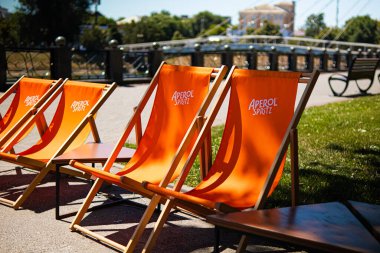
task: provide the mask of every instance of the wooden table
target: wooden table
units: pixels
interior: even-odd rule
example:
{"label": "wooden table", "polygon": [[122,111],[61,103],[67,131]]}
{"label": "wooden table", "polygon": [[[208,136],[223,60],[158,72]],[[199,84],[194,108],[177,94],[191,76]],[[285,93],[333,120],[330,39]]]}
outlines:
{"label": "wooden table", "polygon": [[[57,157],[52,160],[53,165],[55,165],[56,175],[56,210],[55,215],[57,220],[61,217],[59,213],[60,199],[60,166],[68,165],[71,160],[75,160],[84,163],[103,163],[107,160],[114,148],[114,146],[110,144],[100,143],[94,143],[90,142],[92,143],[87,143],[75,149],[61,155]],[[133,155],[136,150],[129,148],[124,148],[124,146],[116,158],[116,162],[128,162]]]}
{"label": "wooden table", "polygon": [[380,206],[351,201],[343,203],[336,202],[299,206],[292,208],[282,208],[213,215],[208,216],[206,220],[216,226],[230,229],[251,235],[257,235],[304,247],[315,250],[327,252],[380,252]]}

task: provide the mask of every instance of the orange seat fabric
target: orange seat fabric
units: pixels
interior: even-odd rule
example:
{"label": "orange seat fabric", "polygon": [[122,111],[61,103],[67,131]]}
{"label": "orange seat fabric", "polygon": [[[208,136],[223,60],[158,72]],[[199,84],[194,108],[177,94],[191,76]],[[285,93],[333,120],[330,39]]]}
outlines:
{"label": "orange seat fabric", "polygon": [[[153,183],[158,184],[165,176],[179,146],[208,92],[210,82],[210,78],[213,68],[165,65],[163,65],[158,78],[158,84],[155,99],[146,129],[134,155],[126,165],[117,175],[122,176],[126,176],[139,182],[147,180]],[[190,151],[188,149],[172,177],[172,180],[177,177]],[[107,178],[107,180],[119,183],[112,178]],[[92,173],[97,176],[96,172]]]}
{"label": "orange seat fabric", "polygon": [[[96,86],[85,82],[67,81],[63,87],[63,91],[54,116],[47,130],[38,142],[28,149],[17,154],[33,159],[44,161],[51,159],[56,152],[72,133],[79,124],[98,101],[101,98],[103,89],[106,85],[97,84]],[[85,142],[90,132],[90,126],[87,125],[75,139],[66,151],[76,148]]]}
{"label": "orange seat fabric", "polygon": [[17,90],[11,103],[2,120],[0,120],[0,139],[14,127],[14,126],[38,101],[49,89],[53,82],[52,80],[36,79],[23,77],[19,82]]}
{"label": "orange seat fabric", "polygon": [[[216,202],[222,202],[234,207],[242,209],[254,206],[261,190],[266,180],[294,111],[298,80],[301,74],[295,73],[243,70],[236,69],[233,74],[231,84],[230,99],[225,128],[218,153],[210,171],[203,181],[195,188],[185,194]],[[272,186],[271,191],[277,186],[282,173],[285,159],[284,158],[281,167]]]}

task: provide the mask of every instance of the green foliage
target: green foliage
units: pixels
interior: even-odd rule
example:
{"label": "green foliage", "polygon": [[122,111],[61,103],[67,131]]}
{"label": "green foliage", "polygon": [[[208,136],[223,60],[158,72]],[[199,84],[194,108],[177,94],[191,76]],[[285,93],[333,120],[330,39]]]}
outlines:
{"label": "green foliage", "polygon": [[277,36],[281,35],[280,28],[280,26],[272,23],[267,20],[264,20],[263,26],[256,30],[255,30],[254,34],[261,35],[270,35]]}
{"label": "green foliage", "polygon": [[[206,32],[214,25],[225,23],[226,19],[226,17],[215,15],[208,11],[203,11],[193,16],[192,21],[192,26],[193,34],[196,36],[201,36],[205,33],[207,33],[207,35],[211,35]],[[227,25],[223,25],[224,30],[225,32],[226,26]],[[213,33],[214,36],[217,33]]]}
{"label": "green foliage", "polygon": [[0,44],[2,44],[6,46],[15,46],[19,44],[20,42],[20,36],[19,31],[21,28],[21,24],[20,24],[23,17],[24,16],[17,12],[4,18],[0,18]]}
{"label": "green foliage", "polygon": [[153,13],[149,16],[143,16],[139,22],[132,22],[124,25],[123,30],[123,38],[125,43],[149,42],[158,41],[162,41],[174,39],[191,38],[207,33],[207,35],[211,35],[223,33],[228,25],[226,24],[216,26],[226,20],[221,16],[215,15],[209,12],[201,12],[190,18],[184,17],[172,16],[168,11],[162,11],[159,13]]}
{"label": "green foliage", "polygon": [[320,14],[312,14],[307,18],[305,26],[305,34],[306,36],[316,38],[321,32],[323,30],[327,27],[324,21],[324,14],[322,13],[318,13]]}
{"label": "green foliage", "polygon": [[143,16],[139,22],[133,22],[124,25],[123,30],[124,37],[124,41],[128,43],[145,42],[161,41],[166,40],[171,40],[173,37],[175,32],[177,32],[176,36],[180,35],[186,37],[190,35],[188,31],[186,31],[184,22],[183,24],[180,18],[176,16],[171,16],[169,12],[163,11],[159,13],[152,13],[151,16]]}
{"label": "green foliage", "polygon": [[[316,203],[348,199],[376,204],[380,204],[380,140],[379,136],[380,130],[380,95],[358,98],[345,102],[337,103],[306,109],[301,119],[299,126],[300,198],[301,203]],[[289,206],[291,202],[290,194],[291,184],[289,155],[280,183],[268,201],[268,207]],[[223,126],[219,126],[212,129],[212,148],[214,157],[222,136]],[[199,164],[194,165],[186,183],[191,186],[199,184]]]}
{"label": "green foliage", "polygon": [[255,28],[249,27],[246,29],[246,35],[254,35],[255,33]]}
{"label": "green foliage", "polygon": [[87,49],[92,50],[96,50],[103,49],[107,44],[107,32],[105,29],[104,31],[99,28],[95,26],[94,27],[84,30],[80,38],[80,41],[83,46]]}
{"label": "green foliage", "polygon": [[342,38],[337,38],[337,37],[340,33],[341,35],[342,29],[335,27],[326,27],[321,31],[317,37],[317,38],[321,39],[330,40],[342,40]]}
{"label": "green foliage", "polygon": [[351,42],[370,43],[377,43],[380,38],[380,34],[378,25],[377,21],[370,18],[367,14],[366,16],[360,16],[354,17],[346,21],[345,25],[347,28],[343,34],[343,40]]}
{"label": "green foliage", "polygon": [[55,38],[59,36],[64,36],[68,42],[73,42],[76,37],[79,33],[79,27],[87,17],[90,0],[68,0],[64,1],[58,0],[40,0],[36,1],[26,0],[19,0],[20,6],[20,12],[26,17],[21,24],[21,28],[20,33],[22,36],[23,41],[28,42],[32,41],[36,43],[45,42],[48,44],[54,42]]}
{"label": "green foliage", "polygon": [[179,40],[184,39],[184,37],[181,33],[181,31],[180,33],[177,29],[177,31],[175,31],[173,35],[172,40]]}
{"label": "green foliage", "polygon": [[[113,39],[117,40],[120,43],[122,43],[122,36],[118,29],[116,22],[116,21],[111,18],[108,18],[99,13],[98,12],[96,17],[95,14],[88,15],[88,16],[85,22],[87,26],[91,26],[93,25],[97,26],[102,27],[105,29],[106,38],[107,42],[108,42]],[[86,36],[89,36],[88,32]],[[82,34],[83,38],[84,34]]]}

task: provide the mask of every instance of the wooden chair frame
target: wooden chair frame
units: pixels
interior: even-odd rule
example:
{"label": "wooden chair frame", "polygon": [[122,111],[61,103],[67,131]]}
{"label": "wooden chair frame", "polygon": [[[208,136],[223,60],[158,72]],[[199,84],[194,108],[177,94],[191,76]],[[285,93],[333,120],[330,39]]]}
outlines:
{"label": "wooden chair frame", "polygon": [[[39,171],[37,175],[15,202],[4,198],[0,198],[0,203],[17,209],[20,207],[46,175],[55,168],[52,163],[52,159],[64,153],[77,136],[84,128],[88,123],[90,126],[94,142],[100,143],[100,139],[94,118],[96,113],[116,88],[116,82],[105,86],[102,96],[77,126],[71,135],[65,140],[52,157],[46,162],[39,161],[22,156],[16,156],[16,159],[12,156],[7,156],[7,154],[24,134],[29,128],[35,124],[39,131],[41,137],[47,128],[47,125],[44,113],[58,96],[62,93],[65,84],[68,80],[67,78],[60,87],[56,89],[50,97],[24,125],[6,144],[1,151],[0,158],[8,162]],[[60,170],[62,172],[78,176],[83,176],[83,174],[68,170]]]}
{"label": "wooden chair frame", "polygon": [[[376,58],[355,58],[349,68],[347,75],[338,74],[334,74],[329,77],[328,82],[331,90],[334,96],[342,96],[347,89],[350,81],[355,81],[358,88],[361,93],[366,93],[371,87],[373,83],[376,70],[380,59]],[[341,91],[337,91],[332,82],[333,81],[345,82],[343,89]],[[358,80],[362,80],[367,79],[371,82],[365,87],[361,87],[358,82]]]}
{"label": "wooden chair frame", "polygon": [[[220,213],[238,212],[240,210],[223,203],[218,203],[207,200],[200,201],[198,197],[195,203],[190,195],[178,194],[195,159],[195,155],[200,148],[203,140],[210,131],[213,122],[223,102],[230,87],[231,77],[234,69],[234,66],[230,72],[225,85],[221,94],[212,110],[210,117],[206,121],[202,129],[179,178],[172,190],[170,190],[145,182],[143,184],[145,188],[156,193],[147,209],[146,213],[155,208],[162,198],[167,198],[166,203],[142,252],[151,252],[158,236],[163,227],[172,208],[177,208],[184,209],[198,216],[203,217],[211,214]],[[267,199],[267,197],[273,183],[289,144],[291,144],[291,154],[292,162],[291,166],[292,172],[292,205],[295,205],[298,197],[298,163],[297,126],[303,112],[320,73],[317,70],[312,73],[302,73],[299,83],[305,83],[306,87],[286,131],[278,152],[270,170],[269,174],[257,200],[256,205],[251,209],[262,209]],[[148,223],[151,215],[146,215],[140,223]],[[243,236],[240,243],[243,249],[247,239]]]}
{"label": "wooden chair frame", "polygon": [[[105,164],[102,171],[97,170],[96,173],[102,175],[114,178],[119,181],[118,185],[126,189],[144,196],[150,198],[152,197],[153,193],[145,189],[140,182],[135,181],[127,176],[120,177],[109,172],[115,161],[117,155],[120,151],[134,127],[136,126],[137,140],[140,140],[142,131],[141,128],[140,116],[153,92],[157,86],[157,79],[161,69],[165,62],[162,62],[143,97],[138,105],[134,110],[134,114],[128,123],[126,128],[123,134],[117,143],[111,155]],[[192,138],[198,129],[202,128],[202,123],[205,119],[207,110],[223,79],[227,71],[227,67],[223,66],[220,68],[215,68],[210,76],[214,79],[210,85],[211,89],[202,104],[185,135],[176,153],[168,170],[168,174],[172,175],[190,144]],[[96,194],[105,180],[101,178],[97,178],[91,189],[70,227],[71,231],[77,231],[90,236],[114,248],[123,252],[132,252],[142,233],[145,228],[144,224],[140,223],[129,242],[127,246],[122,245],[103,236],[93,232],[81,226],[80,223],[83,218]],[[93,169],[77,162],[71,161],[70,165],[90,174]],[[170,182],[170,177],[166,175],[159,185],[165,188]],[[204,158],[209,155],[209,151],[203,150],[201,154]],[[202,143],[202,149],[209,149],[208,144]],[[154,209],[149,209],[153,214]]]}
{"label": "wooden chair frame", "polygon": [[[19,119],[15,125],[6,133],[0,139],[0,148],[20,129],[27,120],[35,114],[37,110],[51,95],[62,83],[63,79],[60,79],[56,80],[52,80],[51,86],[49,90],[37,101],[23,117]],[[20,82],[26,77],[22,75],[0,98],[0,105],[14,93],[16,92],[19,87]],[[2,116],[0,112],[0,120],[2,120]]]}

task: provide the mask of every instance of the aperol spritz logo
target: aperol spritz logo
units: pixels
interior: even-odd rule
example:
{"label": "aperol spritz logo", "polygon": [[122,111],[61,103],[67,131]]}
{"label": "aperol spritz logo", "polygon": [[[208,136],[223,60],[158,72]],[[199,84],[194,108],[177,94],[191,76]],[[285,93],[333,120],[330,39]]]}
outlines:
{"label": "aperol spritz logo", "polygon": [[27,106],[32,106],[36,104],[39,99],[39,95],[34,95],[36,96],[27,96],[24,101],[26,107]]}
{"label": "aperol spritz logo", "polygon": [[249,105],[248,110],[252,111],[253,115],[257,116],[258,115],[268,115],[273,113],[274,108],[278,106],[278,99],[276,98],[265,98],[263,99],[252,99],[252,100]]}
{"label": "aperol spritz logo", "polygon": [[83,111],[85,110],[88,105],[89,107],[89,101],[87,100],[83,100],[79,101],[74,101],[71,105],[71,107],[73,112],[78,112]]}
{"label": "aperol spritz logo", "polygon": [[172,96],[172,100],[174,103],[174,105],[186,105],[190,104],[190,99],[194,97],[193,90],[189,90],[187,91],[175,91]]}

